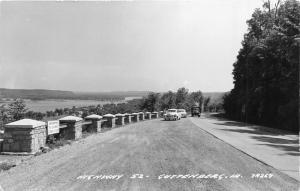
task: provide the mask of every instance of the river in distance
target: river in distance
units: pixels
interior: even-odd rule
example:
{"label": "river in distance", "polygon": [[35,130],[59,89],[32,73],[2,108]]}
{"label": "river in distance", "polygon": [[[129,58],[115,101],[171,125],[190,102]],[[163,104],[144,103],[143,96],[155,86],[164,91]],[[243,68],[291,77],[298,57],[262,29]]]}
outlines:
{"label": "river in distance", "polygon": [[28,110],[37,112],[41,112],[45,113],[47,111],[53,111],[57,108],[59,109],[68,108],[72,108],[73,106],[77,107],[90,106],[94,105],[95,106],[99,104],[102,105],[110,103],[124,103],[128,101],[139,97],[126,97],[125,100],[115,101],[108,101],[88,100],[60,100],[56,99],[38,100],[25,100],[26,106]]}

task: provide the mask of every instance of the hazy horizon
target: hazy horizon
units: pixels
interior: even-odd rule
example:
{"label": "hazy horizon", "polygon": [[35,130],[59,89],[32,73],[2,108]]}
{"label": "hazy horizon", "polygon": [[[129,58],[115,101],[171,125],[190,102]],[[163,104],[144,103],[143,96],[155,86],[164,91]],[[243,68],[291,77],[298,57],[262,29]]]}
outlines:
{"label": "hazy horizon", "polygon": [[[0,89],[4,89],[19,90],[43,90],[60,91],[70,91],[74,93],[99,93],[122,92],[154,92],[161,93],[169,91],[169,90],[164,91],[160,91],[144,90],[127,90],[129,91],[123,90],[125,91],[120,90],[104,91],[77,91],[71,90],[55,89],[50,89],[34,88],[6,88],[0,87]],[[226,91],[201,91],[204,93],[224,93],[228,91]],[[176,89],[177,90],[172,90],[174,91],[178,90]],[[195,91],[197,91],[196,89]],[[192,92],[191,90],[190,92]]]}
{"label": "hazy horizon", "polygon": [[226,92],[231,90],[233,86],[232,71],[244,34],[247,30],[246,20],[250,19],[255,8],[259,8],[262,4],[262,0],[229,0],[225,2],[221,0],[214,1],[132,2],[0,2],[0,87],[15,89],[46,89],[79,92],[139,91],[165,92],[169,90],[175,91],[181,87],[187,87],[190,91],[215,92]]}

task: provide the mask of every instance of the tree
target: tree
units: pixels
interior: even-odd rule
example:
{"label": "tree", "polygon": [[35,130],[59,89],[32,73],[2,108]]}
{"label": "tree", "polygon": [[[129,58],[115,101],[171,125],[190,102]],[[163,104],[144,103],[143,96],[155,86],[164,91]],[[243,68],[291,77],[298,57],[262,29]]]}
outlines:
{"label": "tree", "polygon": [[10,119],[9,116],[8,110],[6,106],[7,105],[2,104],[4,105],[0,105],[0,129],[3,129],[4,125],[4,124],[8,123]]}
{"label": "tree", "polygon": [[103,107],[103,114],[108,114],[106,113],[115,114],[117,113],[117,109],[115,104],[104,104]]}
{"label": "tree", "polygon": [[88,116],[88,112],[87,111],[83,111],[82,115],[80,116],[83,118],[87,117]]}
{"label": "tree", "polygon": [[56,108],[54,112],[55,113],[59,116],[64,114],[64,109],[60,109]]}
{"label": "tree", "polygon": [[191,101],[190,106],[197,104],[198,105],[201,107],[203,103],[203,95],[201,91],[199,90],[200,91],[193,92],[189,95],[191,96],[189,96]]}
{"label": "tree", "polygon": [[24,100],[20,99],[16,99],[16,100],[9,104],[8,107],[8,113],[11,120],[14,121],[19,120],[23,118],[27,110],[26,105]]}
{"label": "tree", "polygon": [[299,35],[300,11],[300,3],[295,0],[288,0],[281,4],[278,0],[273,8],[269,0],[264,4],[262,9],[256,9],[252,15],[251,19],[247,21],[248,27],[248,31],[244,36],[242,47],[238,53],[237,60],[234,64],[233,77],[234,75],[234,87],[229,94],[224,97],[224,109],[227,116],[235,119],[287,129],[296,130],[298,126],[298,108],[297,108],[299,96],[299,54],[297,45],[294,39]]}
{"label": "tree", "polygon": [[158,93],[150,92],[146,98],[143,98],[142,104],[141,105],[141,109],[146,110],[152,112],[158,109],[159,107],[159,98],[160,94]]}
{"label": "tree", "polygon": [[210,102],[210,97],[205,97],[204,99],[203,108],[204,106],[204,111],[208,111],[208,107]]}
{"label": "tree", "polygon": [[183,87],[181,88],[179,88],[176,93],[169,91],[165,93],[162,94],[159,98],[159,108],[162,110],[174,108],[176,108],[180,109],[180,108],[188,110],[191,106],[195,105],[199,105],[201,106],[203,102],[203,95],[201,91],[200,90],[198,91],[189,93],[189,90]]}
{"label": "tree", "polygon": [[159,105],[160,103],[160,109],[162,110],[174,108],[176,107],[175,101],[176,99],[176,94],[174,92],[170,91],[169,91],[165,93],[160,97]]}
{"label": "tree", "polygon": [[185,108],[185,109],[187,108],[187,104],[185,103],[187,103],[188,95],[189,90],[183,87],[181,88],[179,88],[176,93],[176,97],[175,102],[177,108]]}

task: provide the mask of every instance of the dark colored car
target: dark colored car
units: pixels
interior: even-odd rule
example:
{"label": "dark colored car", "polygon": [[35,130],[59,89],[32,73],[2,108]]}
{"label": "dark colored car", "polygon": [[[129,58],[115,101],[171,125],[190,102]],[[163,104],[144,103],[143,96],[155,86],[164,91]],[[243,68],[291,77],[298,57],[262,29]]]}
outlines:
{"label": "dark colored car", "polygon": [[191,109],[191,114],[193,116],[191,117],[196,116],[200,117],[201,115],[201,108],[198,106],[193,106]]}

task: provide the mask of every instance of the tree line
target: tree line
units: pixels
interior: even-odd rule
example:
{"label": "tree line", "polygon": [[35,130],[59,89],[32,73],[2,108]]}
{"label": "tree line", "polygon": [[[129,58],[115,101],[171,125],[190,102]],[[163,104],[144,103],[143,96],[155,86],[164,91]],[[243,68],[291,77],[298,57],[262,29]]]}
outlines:
{"label": "tree line", "polygon": [[136,99],[130,100],[125,103],[119,103],[117,104],[113,103],[101,105],[94,105],[81,107],[63,108],[57,108],[51,111],[46,111],[45,113],[32,111],[28,110],[28,109],[23,99],[16,99],[9,104],[5,105],[0,105],[0,129],[3,129],[3,125],[11,122],[26,118],[38,120],[51,120],[59,118],[63,116],[70,115],[78,116],[83,118],[91,114],[104,115],[108,113],[114,114],[121,113],[131,113],[141,111],[161,111],[173,108],[190,110],[191,107],[195,105],[200,106],[204,111],[211,112],[217,112],[222,111],[223,107],[221,101],[218,99],[211,100],[210,97],[204,97],[202,91],[189,92],[188,88],[182,87],[177,90],[176,92],[170,91],[163,93],[159,93],[151,92],[146,96],[140,99]]}
{"label": "tree line", "polygon": [[233,73],[234,79],[234,87],[229,93],[224,96],[224,101],[223,105],[227,116],[234,119],[286,129],[298,131],[299,129],[298,119],[299,115],[298,111],[299,95],[299,48],[295,39],[299,37],[300,9],[300,5],[299,1],[293,0],[289,0],[282,2],[278,0],[273,7],[270,1],[264,2],[262,9],[256,9],[252,15],[251,19],[247,21],[248,27],[248,31],[244,36],[242,43],[242,47],[239,51],[234,67]]}
{"label": "tree line", "polygon": [[180,88],[175,92],[170,91],[161,94],[152,92],[145,97],[141,99],[136,99],[128,101],[125,103],[97,105],[81,107],[63,108],[58,108],[52,111],[48,111],[44,113],[40,112],[29,111],[24,100],[20,99],[16,99],[12,102],[7,105],[0,105],[0,130],[4,124],[22,119],[27,118],[38,120],[49,120],[59,117],[59,116],[72,115],[83,117],[85,117],[90,114],[94,114],[103,115],[109,113],[113,114],[120,113],[131,113],[139,111],[156,111],[163,110],[171,108],[178,108],[189,109],[192,105],[197,104],[201,106],[204,98],[201,91],[193,92],[189,93],[189,90],[183,87],[184,88]]}
{"label": "tree line", "polygon": [[137,99],[128,101],[129,102],[114,104],[115,103],[100,105],[94,105],[82,107],[77,107],[73,106],[72,108],[57,108],[52,111],[46,111],[45,113],[32,111],[29,111],[24,100],[22,99],[15,99],[14,101],[6,105],[7,104],[0,105],[0,129],[3,129],[4,124],[5,124],[25,118],[33,119],[38,120],[49,120],[58,118],[62,116],[71,115],[82,117],[85,117],[90,114],[94,114],[103,115],[109,113],[115,114],[118,113],[126,113],[126,112],[130,113],[135,112],[140,110],[141,106],[141,100]]}
{"label": "tree line", "polygon": [[201,91],[190,92],[187,88],[183,87],[179,88],[176,92],[170,91],[163,93],[157,93],[151,92],[145,97],[141,100],[141,107],[139,107],[143,110],[151,111],[158,111],[170,109],[172,108],[183,109],[189,110],[191,106],[195,105],[202,106],[204,98],[204,97]]}

